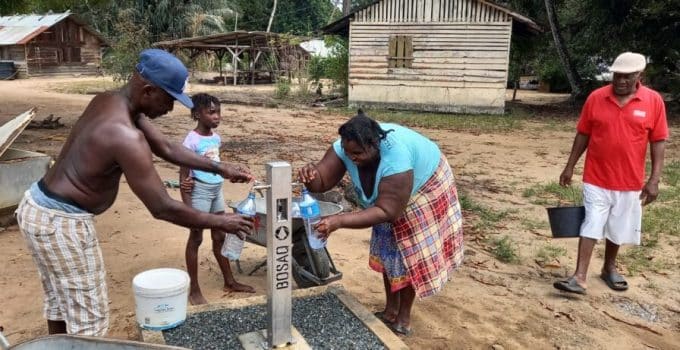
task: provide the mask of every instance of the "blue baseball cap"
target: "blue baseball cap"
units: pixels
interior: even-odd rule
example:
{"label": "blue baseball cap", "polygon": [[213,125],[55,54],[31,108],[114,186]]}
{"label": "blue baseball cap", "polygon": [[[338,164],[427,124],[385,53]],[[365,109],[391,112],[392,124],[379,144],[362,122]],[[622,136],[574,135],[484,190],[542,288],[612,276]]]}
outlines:
{"label": "blue baseball cap", "polygon": [[142,77],[165,91],[188,108],[193,108],[192,100],[184,93],[188,82],[188,71],[181,61],[169,52],[159,49],[145,49],[140,54],[139,62],[136,66],[137,71]]}

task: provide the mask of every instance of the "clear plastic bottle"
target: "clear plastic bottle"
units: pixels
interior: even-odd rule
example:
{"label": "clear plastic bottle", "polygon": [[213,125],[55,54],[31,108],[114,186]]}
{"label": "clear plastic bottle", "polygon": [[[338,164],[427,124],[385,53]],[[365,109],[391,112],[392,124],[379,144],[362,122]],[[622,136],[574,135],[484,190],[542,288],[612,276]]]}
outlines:
{"label": "clear plastic bottle", "polygon": [[301,200],[302,202],[302,197],[292,197],[291,216],[294,218],[301,218],[300,205]]}
{"label": "clear plastic bottle", "polygon": [[[240,239],[238,235],[230,233],[227,233],[221,250],[222,255],[230,260],[238,260],[244,245],[244,240]],[[236,212],[241,215],[252,217],[255,221],[254,223],[256,226],[257,214],[255,203],[255,194],[252,190],[246,199],[241,202],[236,208]],[[257,230],[257,225],[254,229]]]}
{"label": "clear plastic bottle", "polygon": [[299,204],[300,212],[305,224],[305,228],[310,246],[313,249],[323,249],[326,245],[326,241],[318,238],[319,234],[317,230],[313,228],[321,220],[320,207],[318,203],[310,194],[306,188],[304,188],[302,194],[302,200]]}

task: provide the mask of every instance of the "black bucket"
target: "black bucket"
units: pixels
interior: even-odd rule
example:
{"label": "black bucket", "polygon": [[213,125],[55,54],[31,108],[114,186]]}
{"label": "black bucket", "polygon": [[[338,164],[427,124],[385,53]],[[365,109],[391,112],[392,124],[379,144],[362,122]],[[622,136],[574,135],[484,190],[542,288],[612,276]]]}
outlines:
{"label": "black bucket", "polygon": [[551,230],[554,238],[563,238],[580,237],[580,228],[585,218],[585,206],[579,206],[577,207],[561,207],[547,208]]}

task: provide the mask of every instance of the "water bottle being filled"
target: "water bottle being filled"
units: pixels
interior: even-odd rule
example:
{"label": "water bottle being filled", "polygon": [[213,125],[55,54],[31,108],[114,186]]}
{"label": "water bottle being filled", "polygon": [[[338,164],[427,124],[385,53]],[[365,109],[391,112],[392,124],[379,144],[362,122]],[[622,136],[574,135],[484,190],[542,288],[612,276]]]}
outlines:
{"label": "water bottle being filled", "polygon": [[[227,233],[221,250],[221,254],[230,260],[238,260],[244,245],[244,240],[240,239],[238,235],[229,233]],[[248,193],[248,197],[239,204],[236,209],[237,213],[254,219],[255,230],[257,230],[257,214],[255,202],[255,193],[252,191]]]}
{"label": "water bottle being filled", "polygon": [[304,221],[305,229],[307,233],[309,244],[312,249],[323,249],[326,245],[326,241],[319,238],[318,239],[319,233],[314,227],[321,219],[319,203],[312,197],[306,188],[303,188],[302,196],[302,200],[299,204],[300,209],[300,213]]}

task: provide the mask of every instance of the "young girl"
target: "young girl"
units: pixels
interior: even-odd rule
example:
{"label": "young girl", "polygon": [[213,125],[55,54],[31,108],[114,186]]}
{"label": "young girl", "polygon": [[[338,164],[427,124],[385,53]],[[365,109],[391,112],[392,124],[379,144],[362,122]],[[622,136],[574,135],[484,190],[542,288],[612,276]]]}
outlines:
{"label": "young girl", "polygon": [[[213,131],[219,124],[221,118],[220,111],[220,101],[215,97],[207,94],[202,93],[192,96],[194,106],[191,112],[192,118],[198,122],[195,129],[189,132],[183,143],[185,147],[203,156],[219,162],[219,151],[221,143],[219,135]],[[200,211],[214,213],[223,213],[225,209],[222,188],[223,178],[218,174],[181,167],[180,172],[180,183],[190,177],[193,181],[193,189],[189,191],[181,191],[182,201]],[[191,279],[189,300],[192,305],[208,303],[201,292],[197,277],[198,249],[202,242],[202,229],[191,229],[185,255],[188,272]],[[251,286],[238,283],[234,278],[227,258],[223,257],[220,252],[225,238],[225,232],[211,230],[212,246],[213,253],[223,274],[225,291],[248,292],[253,294],[254,290]]]}

